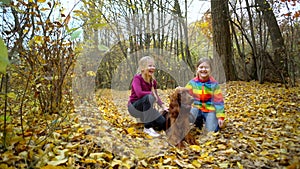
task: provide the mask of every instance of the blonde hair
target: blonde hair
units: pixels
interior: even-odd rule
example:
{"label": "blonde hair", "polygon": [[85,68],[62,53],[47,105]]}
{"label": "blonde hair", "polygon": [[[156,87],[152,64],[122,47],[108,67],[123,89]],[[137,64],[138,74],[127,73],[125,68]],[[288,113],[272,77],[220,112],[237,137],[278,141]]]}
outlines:
{"label": "blonde hair", "polygon": [[[151,60],[152,61],[155,63],[155,61],[153,57],[149,56],[145,56],[143,57],[139,60],[138,65],[139,66],[137,72],[138,73],[142,73],[143,70],[148,68],[148,64]],[[155,78],[155,77],[153,74],[152,77],[151,82],[153,78],[154,80]]]}
{"label": "blonde hair", "polygon": [[138,73],[142,73],[142,70],[147,68],[148,67],[148,63],[149,61],[153,61],[154,63],[154,59],[150,56],[145,56],[143,57],[139,60],[138,65],[139,66],[138,69]]}

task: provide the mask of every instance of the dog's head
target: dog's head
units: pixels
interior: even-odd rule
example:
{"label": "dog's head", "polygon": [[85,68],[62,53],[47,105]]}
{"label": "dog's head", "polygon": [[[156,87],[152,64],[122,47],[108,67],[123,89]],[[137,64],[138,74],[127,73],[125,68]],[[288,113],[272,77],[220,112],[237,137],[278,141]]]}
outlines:
{"label": "dog's head", "polygon": [[194,101],[193,97],[189,94],[189,90],[187,88],[181,87],[177,87],[174,92],[170,96],[170,102],[177,102],[180,108],[183,109],[190,109],[193,102]]}

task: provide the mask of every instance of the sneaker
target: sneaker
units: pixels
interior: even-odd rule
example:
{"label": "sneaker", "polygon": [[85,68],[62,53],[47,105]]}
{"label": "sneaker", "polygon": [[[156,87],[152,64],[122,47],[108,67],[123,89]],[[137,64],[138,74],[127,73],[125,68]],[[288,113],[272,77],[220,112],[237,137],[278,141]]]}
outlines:
{"label": "sneaker", "polygon": [[144,127],[144,132],[153,137],[158,137],[161,135],[159,134],[155,131],[154,130],[153,128],[147,128],[149,129],[145,128]]}

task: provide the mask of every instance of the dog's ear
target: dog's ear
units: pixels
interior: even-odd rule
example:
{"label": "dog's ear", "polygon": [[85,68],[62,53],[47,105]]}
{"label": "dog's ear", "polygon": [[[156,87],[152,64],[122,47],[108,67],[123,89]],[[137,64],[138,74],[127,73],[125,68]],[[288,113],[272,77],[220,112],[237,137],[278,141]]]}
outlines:
{"label": "dog's ear", "polygon": [[176,92],[177,96],[175,97],[177,97],[177,101],[180,107],[181,105],[181,101],[182,89],[181,91],[182,88],[181,87],[177,89]]}
{"label": "dog's ear", "polygon": [[179,86],[177,88],[176,86],[175,92],[178,93],[182,93],[182,90],[183,88]]}
{"label": "dog's ear", "polygon": [[181,87],[177,87],[174,91],[170,96],[170,101],[172,101],[172,102],[180,105],[181,103]]}
{"label": "dog's ear", "polygon": [[177,99],[177,97],[176,90],[170,94],[169,97],[170,101],[173,101]]}

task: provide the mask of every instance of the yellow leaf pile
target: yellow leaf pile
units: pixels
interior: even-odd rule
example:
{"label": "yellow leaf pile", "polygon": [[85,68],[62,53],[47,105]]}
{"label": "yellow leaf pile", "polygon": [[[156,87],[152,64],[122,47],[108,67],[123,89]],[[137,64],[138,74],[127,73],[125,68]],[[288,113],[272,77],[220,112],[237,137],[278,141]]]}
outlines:
{"label": "yellow leaf pile", "polygon": [[[45,168],[232,168],[236,169],[257,168],[283,168],[292,169],[300,166],[300,87],[286,89],[280,84],[261,84],[254,82],[230,82],[222,86],[224,92],[226,116],[225,125],[220,132],[212,133],[194,128],[190,131],[196,138],[198,145],[188,145],[183,149],[179,149],[169,144],[163,131],[160,138],[153,138],[143,133],[143,125],[130,116],[127,110],[127,102],[130,91],[99,90],[96,97],[97,107],[88,106],[78,108],[63,123],[62,127],[54,130],[51,135],[39,146],[31,146],[30,141],[36,139],[41,140],[45,137],[45,133],[35,133],[40,130],[26,130],[25,140],[19,136],[8,136],[10,148],[0,153],[0,168],[30,168],[34,167]],[[163,101],[167,103],[170,90],[160,90],[159,93]],[[18,128],[12,125],[6,127],[14,133]]]}

